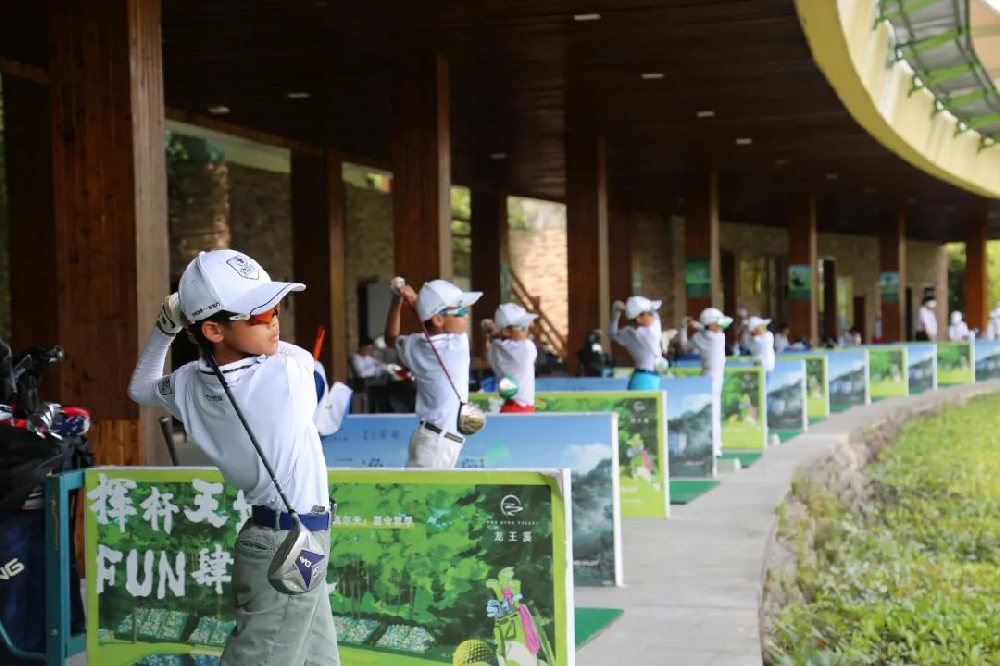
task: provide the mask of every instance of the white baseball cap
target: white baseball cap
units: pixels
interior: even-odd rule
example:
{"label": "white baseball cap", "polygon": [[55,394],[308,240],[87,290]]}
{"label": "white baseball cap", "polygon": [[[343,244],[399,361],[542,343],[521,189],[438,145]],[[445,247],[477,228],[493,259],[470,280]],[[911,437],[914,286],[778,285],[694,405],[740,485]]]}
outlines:
{"label": "white baseball cap", "polygon": [[710,307],[703,310],[700,315],[699,319],[701,324],[706,327],[713,325],[718,325],[723,328],[727,327],[732,323],[733,319],[723,314],[719,309]]}
{"label": "white baseball cap", "polygon": [[415,306],[418,315],[422,321],[428,321],[435,315],[448,308],[459,308],[472,306],[482,296],[482,292],[464,292],[457,286],[445,280],[438,279],[425,283],[418,293]]}
{"label": "white baseball cap", "polygon": [[630,296],[626,302],[625,307],[625,315],[627,320],[633,320],[640,315],[646,312],[653,312],[659,309],[663,302],[659,300],[651,300],[643,296]]}
{"label": "white baseball cap", "polygon": [[189,263],[181,277],[178,291],[183,315],[190,323],[201,321],[218,312],[224,311],[244,315],[251,315],[267,311],[272,308],[291,291],[303,291],[306,285],[298,283],[273,282],[266,271],[255,260],[244,254],[230,249],[202,252]]}
{"label": "white baseball cap", "polygon": [[963,316],[960,311],[953,311],[951,314],[951,323],[956,325],[962,322]]}
{"label": "white baseball cap", "polygon": [[528,327],[533,320],[537,319],[538,315],[529,313],[521,306],[513,303],[506,303],[499,306],[496,311],[494,317],[494,322],[498,328],[502,329],[510,326],[519,327]]}
{"label": "white baseball cap", "polygon": [[753,316],[749,318],[747,323],[747,327],[751,332],[762,326],[766,326],[770,324],[772,320],[770,319],[764,319],[757,316]]}

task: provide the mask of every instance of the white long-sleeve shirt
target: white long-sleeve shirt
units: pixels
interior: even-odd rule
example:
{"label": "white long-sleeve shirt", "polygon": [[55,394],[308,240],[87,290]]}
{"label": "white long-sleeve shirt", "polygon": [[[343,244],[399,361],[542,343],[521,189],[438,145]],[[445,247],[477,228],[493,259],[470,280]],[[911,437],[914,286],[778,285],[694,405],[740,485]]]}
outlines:
{"label": "white long-sleeve shirt", "polygon": [[537,359],[537,348],[532,340],[503,340],[499,339],[491,342],[487,350],[486,357],[498,380],[508,375],[517,383],[518,392],[511,398],[523,407],[534,405],[535,395],[535,363]]}
{"label": "white long-sleeve shirt", "polygon": [[[281,342],[276,355],[251,357],[225,365],[221,369],[233,394],[294,509],[302,513],[309,513],[317,506],[325,509],[329,503],[326,465],[317,428],[313,420],[317,405],[313,358],[309,351]],[[163,375],[164,362],[173,337],[154,328],[137,364],[128,388],[129,397],[137,403],[163,408],[182,421],[189,436],[220,470],[228,483],[244,491],[247,503],[284,511],[285,507],[217,377],[204,360],[192,361],[168,375]]]}
{"label": "white long-sleeve shirt", "polygon": [[723,381],[726,353],[726,337],[724,332],[701,329],[688,340],[686,329],[681,329],[680,340],[682,348],[695,351],[699,354],[702,371],[702,376],[710,376],[715,383]]}
{"label": "white long-sleeve shirt", "polygon": [[963,321],[957,324],[953,324],[949,326],[949,340],[955,342],[964,341],[969,339],[969,329],[965,321]]}
{"label": "white long-sleeve shirt", "polygon": [[627,326],[619,329],[619,317],[613,317],[609,329],[610,338],[627,349],[632,357],[636,369],[651,372],[656,370],[656,364],[662,357],[662,325],[658,314],[654,313],[652,323],[648,326]]}
{"label": "white long-sleeve shirt", "polygon": [[918,320],[916,328],[917,332],[924,332],[930,340],[937,340],[938,324],[934,311],[924,306],[919,309],[918,316]]}
{"label": "white long-sleeve shirt", "polygon": [[776,362],[775,353],[774,334],[769,331],[766,331],[759,335],[751,335],[748,337],[747,344],[751,352],[755,356],[760,357],[762,367],[765,372],[770,372],[774,370]]}

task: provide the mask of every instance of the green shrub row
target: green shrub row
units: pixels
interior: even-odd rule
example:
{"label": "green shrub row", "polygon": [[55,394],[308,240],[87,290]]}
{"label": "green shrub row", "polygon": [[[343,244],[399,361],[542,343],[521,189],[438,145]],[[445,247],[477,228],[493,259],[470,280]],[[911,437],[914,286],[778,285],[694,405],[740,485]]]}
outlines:
{"label": "green shrub row", "polygon": [[850,512],[833,496],[813,488],[793,488],[813,519],[810,544],[804,534],[791,535],[800,561],[796,581],[805,601],[787,606],[776,618],[775,643],[767,649],[770,662],[782,666],[880,664],[932,666],[969,666],[1000,665],[1000,396],[988,396],[905,426],[897,442],[867,470],[874,494],[859,516]]}

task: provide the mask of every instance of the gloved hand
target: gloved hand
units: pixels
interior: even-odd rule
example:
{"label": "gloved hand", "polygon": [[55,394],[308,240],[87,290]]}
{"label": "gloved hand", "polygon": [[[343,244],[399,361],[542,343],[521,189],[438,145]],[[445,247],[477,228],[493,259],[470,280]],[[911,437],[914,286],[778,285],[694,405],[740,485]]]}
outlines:
{"label": "gloved hand", "polygon": [[401,289],[407,284],[404,278],[397,276],[392,279],[390,283],[390,288],[393,295],[397,297],[401,296]]}
{"label": "gloved hand", "polygon": [[485,336],[491,337],[496,335],[497,331],[495,323],[490,319],[483,319],[480,324],[481,330]]}
{"label": "gloved hand", "polygon": [[620,300],[613,301],[612,307],[613,313],[616,315],[623,311],[625,308],[624,302]]}
{"label": "gloved hand", "polygon": [[182,318],[182,314],[179,296],[176,292],[166,298],[163,303],[159,314],[157,318],[157,325],[162,332],[168,335],[175,335],[183,329]]}

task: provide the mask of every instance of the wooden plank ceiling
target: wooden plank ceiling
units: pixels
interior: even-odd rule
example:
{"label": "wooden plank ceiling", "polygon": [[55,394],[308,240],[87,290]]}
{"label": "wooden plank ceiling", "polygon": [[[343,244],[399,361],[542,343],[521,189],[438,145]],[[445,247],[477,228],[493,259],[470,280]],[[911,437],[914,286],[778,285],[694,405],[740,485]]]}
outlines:
{"label": "wooden plank ceiling", "polygon": [[[670,214],[682,212],[689,181],[710,169],[719,171],[723,220],[783,226],[789,200],[807,196],[819,197],[820,230],[873,233],[881,219],[906,211],[911,237],[941,240],[962,239],[965,220],[991,214],[991,236],[1000,237],[1000,207],[932,178],[887,151],[853,122],[813,62],[791,0],[378,0],[163,0],[165,84],[168,106],[204,114],[215,104],[230,108],[226,121],[376,159],[388,159],[394,66],[416,38],[434,44],[448,59],[451,67],[453,180],[472,183],[491,153],[507,154],[498,171],[512,193],[561,199],[564,191],[564,104],[569,88],[589,102],[608,140],[611,205]],[[45,66],[44,1],[6,0],[0,10],[0,56]],[[576,22],[574,14],[600,13],[597,21]],[[288,99],[293,92],[309,92],[310,99]],[[643,80],[642,73],[662,73],[662,79]]]}

